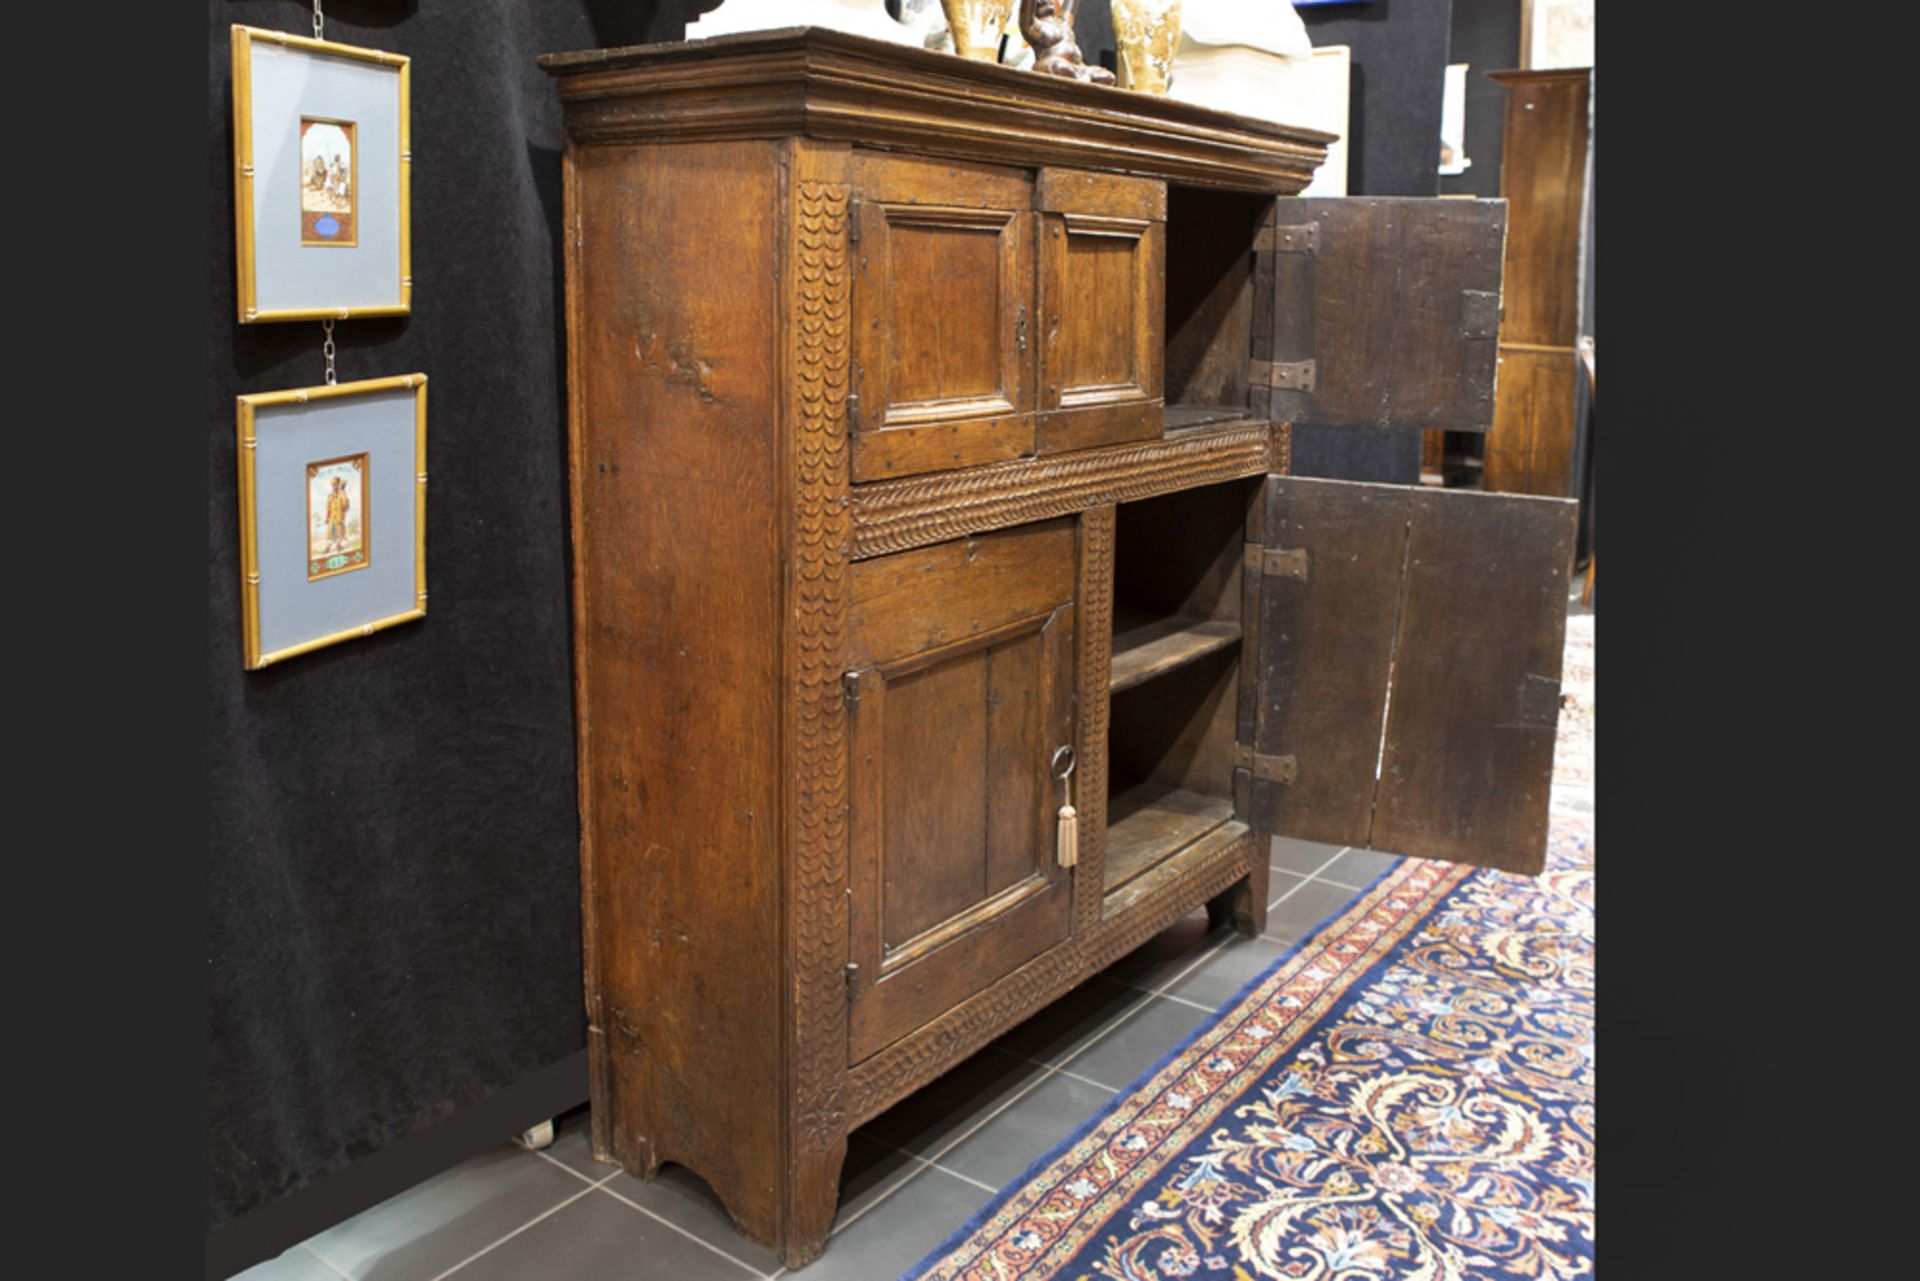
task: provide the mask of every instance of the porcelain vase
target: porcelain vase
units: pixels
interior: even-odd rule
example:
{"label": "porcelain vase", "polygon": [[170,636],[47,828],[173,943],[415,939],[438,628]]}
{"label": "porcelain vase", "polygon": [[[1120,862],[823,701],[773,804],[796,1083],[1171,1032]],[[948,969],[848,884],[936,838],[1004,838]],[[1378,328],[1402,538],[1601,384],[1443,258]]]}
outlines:
{"label": "porcelain vase", "polygon": [[1148,93],[1165,94],[1169,86],[1174,55],[1180,41],[1182,0],[1111,0],[1111,17],[1117,48],[1118,82],[1120,87]]}

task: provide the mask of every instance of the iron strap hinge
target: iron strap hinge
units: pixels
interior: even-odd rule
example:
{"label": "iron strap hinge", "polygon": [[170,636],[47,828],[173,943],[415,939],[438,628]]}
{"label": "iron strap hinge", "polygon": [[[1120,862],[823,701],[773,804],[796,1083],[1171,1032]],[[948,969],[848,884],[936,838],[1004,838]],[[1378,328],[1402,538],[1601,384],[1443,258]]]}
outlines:
{"label": "iron strap hinge", "polygon": [[1501,294],[1496,291],[1463,290],[1462,294],[1460,336],[1464,339],[1492,339],[1497,337],[1501,315]]}
{"label": "iron strap hinge", "polygon": [[1269,548],[1260,544],[1250,543],[1244,547],[1243,563],[1247,569],[1258,571],[1263,577],[1284,577],[1307,582],[1309,575],[1309,562],[1307,549],[1285,549]]}
{"label": "iron strap hinge", "polygon": [[1255,359],[1250,362],[1250,381],[1253,386],[1279,391],[1291,390],[1312,393],[1315,389],[1317,370],[1315,361],[1311,359],[1297,362],[1272,362]]}
{"label": "iron strap hinge", "polygon": [[1254,246],[1255,252],[1268,253],[1288,253],[1317,256],[1319,236],[1319,225],[1317,221],[1300,224],[1262,228],[1257,232]]}
{"label": "iron strap hinge", "polygon": [[1294,783],[1298,774],[1298,763],[1295,755],[1278,756],[1258,754],[1248,745],[1235,743],[1235,767],[1248,769],[1254,779],[1286,784]]}

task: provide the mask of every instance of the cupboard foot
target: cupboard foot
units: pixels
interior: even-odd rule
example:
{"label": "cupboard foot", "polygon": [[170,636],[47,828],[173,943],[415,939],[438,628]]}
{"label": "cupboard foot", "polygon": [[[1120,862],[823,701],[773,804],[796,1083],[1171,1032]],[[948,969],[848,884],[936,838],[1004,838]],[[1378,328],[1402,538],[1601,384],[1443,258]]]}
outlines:
{"label": "cupboard foot", "polygon": [[1207,905],[1210,929],[1230,923],[1237,933],[1255,938],[1264,932],[1267,918],[1269,882],[1269,865],[1263,860],[1244,877],[1210,900]]}
{"label": "cupboard foot", "polygon": [[796,1154],[789,1189],[790,1198],[786,1237],[780,1251],[785,1267],[796,1271],[817,1259],[825,1248],[837,1209],[842,1168],[847,1150],[845,1136],[825,1153]]}

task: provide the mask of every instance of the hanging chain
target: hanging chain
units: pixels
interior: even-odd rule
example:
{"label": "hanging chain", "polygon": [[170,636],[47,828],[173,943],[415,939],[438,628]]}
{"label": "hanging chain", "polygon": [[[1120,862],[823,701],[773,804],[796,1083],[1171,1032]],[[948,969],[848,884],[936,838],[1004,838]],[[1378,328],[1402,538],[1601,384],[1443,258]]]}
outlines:
{"label": "hanging chain", "polygon": [[325,336],[323,344],[323,353],[325,360],[325,383],[330,386],[337,385],[337,379],[335,366],[336,348],[333,334],[335,321],[330,318],[322,321]]}
{"label": "hanging chain", "polygon": [[324,17],[321,0],[313,0],[313,12],[312,17],[313,35],[316,40],[324,39]]}

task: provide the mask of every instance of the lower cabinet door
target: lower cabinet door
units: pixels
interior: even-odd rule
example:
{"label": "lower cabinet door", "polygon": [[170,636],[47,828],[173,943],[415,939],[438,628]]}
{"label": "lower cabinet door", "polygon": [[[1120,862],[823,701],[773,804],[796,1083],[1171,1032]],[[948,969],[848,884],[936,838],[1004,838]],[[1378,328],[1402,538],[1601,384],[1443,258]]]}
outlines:
{"label": "lower cabinet door", "polygon": [[850,1061],[858,1063],[1068,936],[1072,874],[1058,865],[1054,846],[1060,794],[1049,769],[1056,749],[1073,743],[1076,524],[1063,520],[950,542],[858,563],[853,571],[851,637],[855,666],[847,674],[850,769]]}

